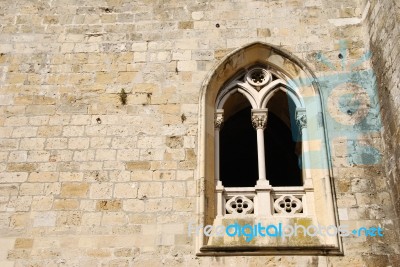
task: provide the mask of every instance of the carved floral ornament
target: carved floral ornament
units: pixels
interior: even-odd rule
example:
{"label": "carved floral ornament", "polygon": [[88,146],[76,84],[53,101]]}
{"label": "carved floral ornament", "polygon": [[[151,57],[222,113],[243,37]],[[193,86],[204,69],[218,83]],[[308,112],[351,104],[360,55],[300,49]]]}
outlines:
{"label": "carved floral ornament", "polygon": [[305,109],[297,109],[296,112],[296,123],[298,127],[300,133],[303,131],[301,130],[307,127],[307,118]]}
{"label": "carved floral ornament", "polygon": [[243,195],[238,195],[240,196],[235,196],[228,200],[226,204],[226,210],[228,214],[249,214],[253,213],[254,208],[254,204],[252,200]]}
{"label": "carved floral ornament", "polygon": [[297,124],[300,130],[306,127],[307,123],[307,119],[305,114],[302,114],[304,115],[299,116],[296,121]]}
{"label": "carved floral ornament", "polygon": [[252,112],[252,124],[255,129],[264,129],[266,128],[268,115],[267,111],[265,112]]}
{"label": "carved floral ornament", "polygon": [[261,86],[263,86],[270,82],[272,80],[272,76],[270,72],[265,69],[261,68],[253,68],[246,74],[245,79],[250,85],[255,86],[258,91],[260,90]]}
{"label": "carved floral ornament", "polygon": [[303,208],[303,205],[302,200],[292,195],[282,195],[274,201],[274,209],[276,213],[283,214],[288,214],[301,213]]}
{"label": "carved floral ornament", "polygon": [[217,110],[217,112],[215,114],[214,124],[216,129],[220,129],[222,127],[224,119],[223,112],[223,110]]}

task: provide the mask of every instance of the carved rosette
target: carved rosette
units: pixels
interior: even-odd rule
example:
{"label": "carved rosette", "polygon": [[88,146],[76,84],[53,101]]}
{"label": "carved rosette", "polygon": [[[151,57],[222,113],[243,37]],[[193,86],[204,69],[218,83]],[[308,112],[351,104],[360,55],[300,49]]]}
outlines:
{"label": "carved rosette", "polygon": [[266,115],[269,113],[265,112],[252,112],[252,124],[255,129],[265,129],[267,124],[267,120],[268,116]]}
{"label": "carved rosette", "polygon": [[266,70],[262,68],[253,68],[247,73],[245,79],[249,84],[253,86],[258,90],[263,86],[270,82],[272,80],[272,76],[271,73]]}

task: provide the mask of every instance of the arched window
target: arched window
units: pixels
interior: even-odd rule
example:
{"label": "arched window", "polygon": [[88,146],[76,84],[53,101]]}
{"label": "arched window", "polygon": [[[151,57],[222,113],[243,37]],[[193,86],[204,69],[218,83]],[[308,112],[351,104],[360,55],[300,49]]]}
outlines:
{"label": "arched window", "polygon": [[[305,227],[315,225],[338,226],[332,183],[330,163],[323,117],[323,111],[316,79],[307,66],[293,56],[275,47],[262,43],[253,43],[229,54],[211,73],[204,82],[201,95],[199,153],[199,182],[201,190],[199,197],[199,224],[217,227],[221,225],[226,226],[232,223],[243,225],[256,225],[260,223],[266,225],[289,225],[294,226],[299,223]],[[283,253],[304,254],[304,249],[311,253],[341,254],[341,243],[338,235],[328,236],[300,236],[288,238],[276,237],[255,237],[248,243],[243,237],[211,236],[198,235],[198,255],[243,254],[249,253],[276,254]]]}
{"label": "arched window", "polygon": [[[306,170],[306,165],[309,161],[306,154],[298,150],[296,155],[296,145],[301,146],[302,137],[307,137],[305,104],[302,98],[295,89],[288,85],[286,76],[267,66],[252,66],[247,69],[239,71],[218,93],[215,104],[215,177],[217,181],[218,206],[217,216],[223,216],[233,214],[252,214],[261,215],[303,213],[303,207],[305,195],[302,178],[310,179],[305,171],[301,173],[300,169]],[[271,186],[295,186],[296,194],[273,191]],[[250,208],[244,209],[235,202],[238,198]],[[247,188],[245,192],[235,187]],[[227,108],[227,120],[225,113]],[[227,125],[223,127],[225,120]],[[272,205],[268,205],[272,201]]]}
{"label": "arched window", "polygon": [[[220,133],[220,152],[216,160],[219,160],[221,182],[226,187],[250,187],[255,186],[259,177],[257,160],[257,137],[256,130],[252,122],[252,108],[246,96],[236,91],[227,100],[219,111],[224,113],[224,120],[223,127],[219,125]],[[285,92],[279,89],[280,83],[276,87],[269,88],[276,91],[268,103],[265,112],[267,120],[263,126],[264,140],[264,155],[261,155],[265,165],[267,179],[272,186],[300,186],[303,184],[301,170],[301,136],[297,125],[291,122],[294,118],[295,104]],[[253,98],[263,98],[271,91],[257,91],[258,86],[254,86]],[[261,72],[270,73],[264,68],[257,68],[250,71],[251,72],[257,71]],[[244,82],[239,78],[238,86]],[[262,73],[256,73],[257,77]],[[276,81],[276,76],[272,75]],[[247,84],[249,87],[253,84]]]}

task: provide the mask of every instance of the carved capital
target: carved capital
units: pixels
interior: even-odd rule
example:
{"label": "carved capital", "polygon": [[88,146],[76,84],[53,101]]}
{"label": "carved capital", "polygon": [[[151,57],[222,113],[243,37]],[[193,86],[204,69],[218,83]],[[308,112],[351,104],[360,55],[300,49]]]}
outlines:
{"label": "carved capital", "polygon": [[265,114],[252,114],[252,124],[255,129],[265,129],[266,127],[267,119],[267,115]]}
{"label": "carved capital", "polygon": [[296,112],[296,123],[298,127],[300,134],[302,131],[302,129],[307,127],[307,118],[305,109],[297,109]]}
{"label": "carved capital", "polygon": [[261,109],[257,110],[252,110],[252,124],[255,129],[265,129],[267,124],[268,113],[268,109]]}
{"label": "carved capital", "polygon": [[222,127],[224,119],[223,112],[223,108],[222,110],[218,109],[215,114],[215,118],[214,122],[215,128],[219,130]]}

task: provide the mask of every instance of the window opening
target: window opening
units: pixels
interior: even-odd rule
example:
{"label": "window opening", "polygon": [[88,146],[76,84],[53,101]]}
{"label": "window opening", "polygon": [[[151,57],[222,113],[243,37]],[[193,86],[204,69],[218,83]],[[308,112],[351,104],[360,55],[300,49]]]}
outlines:
{"label": "window opening", "polygon": [[243,101],[244,97],[237,93],[225,106],[229,107],[233,106],[243,108],[239,110],[235,110],[228,108],[227,118],[222,127],[220,134],[220,176],[223,185],[227,187],[254,187],[258,179],[257,150],[257,141],[256,132],[253,127],[251,121],[251,107],[247,101]]}
{"label": "window opening", "polygon": [[293,103],[289,109],[289,102],[291,102],[287,95],[283,91],[279,90],[271,99],[267,105],[268,111],[268,117],[266,129],[264,130],[265,150],[265,159],[267,178],[272,186],[303,186],[301,168],[302,164],[301,145],[301,137],[298,133],[298,128],[295,123],[291,123],[294,119],[293,110],[294,112]]}

